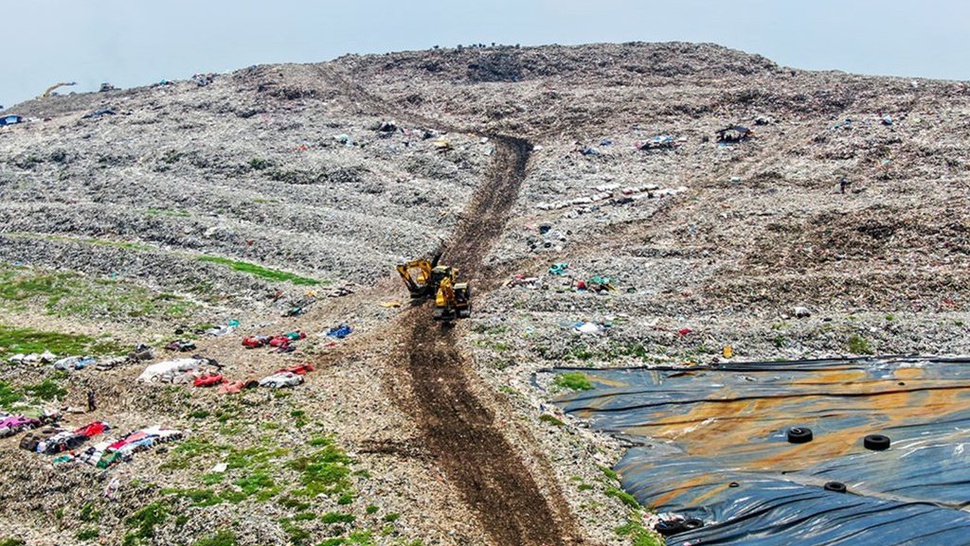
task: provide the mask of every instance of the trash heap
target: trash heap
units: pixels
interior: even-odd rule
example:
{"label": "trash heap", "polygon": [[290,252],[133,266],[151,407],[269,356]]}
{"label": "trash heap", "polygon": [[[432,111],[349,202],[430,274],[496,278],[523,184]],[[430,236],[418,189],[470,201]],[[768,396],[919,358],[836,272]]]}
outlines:
{"label": "trash heap", "polygon": [[285,353],[294,352],[297,347],[294,342],[307,338],[305,332],[299,331],[293,331],[287,333],[270,336],[266,335],[247,336],[242,340],[242,344],[245,348],[250,349],[269,347],[280,353]]}
{"label": "trash heap", "polygon": [[76,457],[80,461],[98,468],[108,468],[120,462],[130,461],[134,454],[155,448],[158,444],[181,440],[184,436],[182,431],[156,425],[127,433],[115,441],[107,440],[89,447]]}

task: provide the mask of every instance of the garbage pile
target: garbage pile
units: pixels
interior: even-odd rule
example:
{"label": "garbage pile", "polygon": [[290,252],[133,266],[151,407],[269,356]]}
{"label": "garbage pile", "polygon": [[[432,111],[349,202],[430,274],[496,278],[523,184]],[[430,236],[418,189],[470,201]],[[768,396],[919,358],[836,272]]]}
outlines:
{"label": "garbage pile", "polygon": [[269,336],[265,335],[247,336],[241,341],[244,348],[251,349],[267,347],[274,349],[277,353],[287,353],[294,352],[297,347],[294,342],[307,338],[305,332],[301,331],[293,331],[288,333]]}
{"label": "garbage pile", "polygon": [[157,383],[186,384],[194,382],[198,370],[203,366],[219,366],[215,360],[199,356],[194,357],[165,361],[150,365],[140,374],[136,381],[142,383],[148,382]]}
{"label": "garbage pile", "polygon": [[183,439],[184,435],[182,431],[156,425],[127,433],[115,441],[107,440],[89,447],[76,457],[84,463],[100,468],[108,468],[120,462],[130,461],[134,454],[152,449],[159,444]]}
{"label": "garbage pile", "polygon": [[600,202],[608,202],[615,205],[625,205],[641,199],[650,199],[670,196],[687,191],[687,187],[669,188],[662,188],[654,183],[641,186],[622,187],[618,184],[597,185],[593,189],[597,191],[591,195],[553,202],[541,202],[535,205],[538,210],[556,210],[574,206],[588,205]]}

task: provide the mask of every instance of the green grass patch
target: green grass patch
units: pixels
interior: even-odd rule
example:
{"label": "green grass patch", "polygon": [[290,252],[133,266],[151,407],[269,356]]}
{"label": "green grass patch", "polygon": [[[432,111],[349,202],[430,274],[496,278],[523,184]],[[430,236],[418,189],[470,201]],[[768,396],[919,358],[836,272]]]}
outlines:
{"label": "green grass patch", "polygon": [[870,355],[874,352],[870,346],[868,340],[857,334],[851,334],[848,339],[846,344],[849,351],[854,354]]}
{"label": "green grass patch", "polygon": [[0,325],[0,348],[12,353],[40,353],[47,350],[59,355],[76,355],[85,354],[96,345],[104,345],[90,336],[41,331],[30,328],[20,328]]}
{"label": "green grass patch", "polygon": [[228,456],[226,460],[229,468],[236,469],[243,469],[250,468],[260,470],[264,470],[268,469],[270,461],[281,458],[289,453],[288,448],[274,447],[255,446],[241,449],[234,449]]}
{"label": "green grass patch", "polygon": [[575,390],[589,390],[593,388],[592,384],[587,376],[580,372],[570,372],[557,374],[553,381],[554,385],[560,388]]}
{"label": "green grass patch", "polygon": [[96,522],[100,520],[102,516],[102,512],[98,510],[91,504],[87,502],[81,509],[79,513],[78,518],[83,522]]}
{"label": "green grass patch", "polygon": [[631,537],[633,546],[663,546],[664,542],[662,538],[655,533],[645,528],[641,522],[631,519],[625,524],[615,529],[617,535]]}
{"label": "green grass patch", "polygon": [[134,546],[145,542],[154,537],[154,527],[159,524],[164,523],[169,513],[168,507],[158,502],[154,502],[144,507],[136,512],[125,520],[128,526],[135,528],[124,537],[123,546]]}
{"label": "green grass patch", "polygon": [[637,509],[641,508],[640,503],[630,494],[616,487],[607,487],[604,493],[608,496],[613,497],[618,499],[626,505],[631,508]]}
{"label": "green grass patch", "polygon": [[148,207],[145,212],[149,215],[158,216],[177,217],[182,218],[189,217],[190,213],[187,211],[182,209],[162,208],[158,208]]}
{"label": "green grass patch", "polygon": [[611,480],[619,482],[619,477],[617,473],[608,467],[602,466],[597,467]]}
{"label": "green grass patch", "polygon": [[221,483],[225,480],[225,473],[207,473],[202,476],[202,480],[203,484],[208,485],[213,485]]}
{"label": "green grass patch", "polygon": [[300,482],[304,486],[293,494],[312,498],[321,493],[329,495],[340,495],[349,494],[350,481],[349,477],[351,470],[349,466],[353,461],[331,440],[326,438],[316,438],[310,441],[313,446],[322,448],[307,456],[297,458],[290,462],[290,467],[300,472]]}
{"label": "green grass patch", "polygon": [[219,530],[214,536],[199,540],[193,543],[193,546],[236,546],[238,538],[234,532],[227,530]]}
{"label": "green grass patch", "polygon": [[290,543],[295,546],[307,546],[311,537],[311,533],[295,524],[291,519],[281,519],[280,523],[283,530],[286,533]]}
{"label": "green grass patch", "polygon": [[197,507],[203,507],[221,504],[223,500],[215,491],[208,489],[163,489],[162,494],[168,495],[181,496],[187,498],[192,502],[190,506]]}
{"label": "green grass patch", "polygon": [[376,544],[373,537],[373,532],[369,530],[356,530],[351,532],[347,538],[347,542],[348,544],[364,546],[371,546]]}
{"label": "green grass patch", "polygon": [[542,414],[539,418],[540,421],[552,424],[556,426],[564,426],[565,424],[563,421],[552,415],[548,414]]}
{"label": "green grass patch", "polygon": [[169,460],[161,465],[161,469],[170,470],[185,469],[195,465],[195,459],[201,456],[208,454],[215,453],[229,449],[229,447],[223,445],[215,444],[205,439],[196,437],[191,437],[180,442],[173,448],[171,448]]}
{"label": "green grass patch", "polygon": [[0,541],[0,546],[24,546],[27,544],[24,540],[17,538],[6,538],[1,540]]}
{"label": "green grass patch", "polygon": [[325,523],[329,524],[340,523],[352,523],[355,521],[355,517],[351,514],[336,512],[329,512],[322,515],[320,519]]}
{"label": "green grass patch", "polygon": [[45,401],[51,401],[56,398],[60,399],[67,395],[67,390],[61,387],[53,380],[49,378],[38,384],[25,386],[24,391],[32,396]]}
{"label": "green grass patch", "polygon": [[374,514],[379,511],[379,507],[375,505],[367,505],[365,511],[368,514]]}
{"label": "green grass patch", "polygon": [[[28,304],[43,307],[48,314],[60,317],[117,318],[147,317],[167,320],[184,318],[199,310],[199,305],[170,293],[157,293],[128,280],[121,279],[88,277],[73,272],[40,270],[0,266],[0,304],[13,309],[25,309]],[[127,243],[111,243],[111,246],[119,246]]]}
{"label": "green grass patch", "polygon": [[254,157],[249,161],[249,165],[250,169],[259,171],[267,169],[273,166],[273,162],[264,158]]}
{"label": "green grass patch", "polygon": [[247,494],[243,492],[235,491],[223,491],[220,496],[226,501],[235,504],[237,504],[249,498]]}
{"label": "green grass patch", "polygon": [[276,282],[289,282],[296,285],[304,285],[311,286],[315,285],[326,284],[318,280],[283,271],[266,268],[255,264],[240,261],[236,261],[221,257],[208,255],[199,256],[199,261],[208,262],[229,266],[233,270],[253,275],[257,277]]}
{"label": "green grass patch", "polygon": [[23,393],[4,382],[0,380],[0,408],[6,409],[23,398]]}
{"label": "green grass patch", "polygon": [[233,483],[241,488],[242,492],[248,496],[256,496],[257,500],[264,501],[275,495],[280,491],[272,477],[267,472],[261,471],[257,471],[251,473],[244,477],[236,480]]}
{"label": "green grass patch", "polygon": [[565,356],[565,360],[573,360],[586,361],[591,360],[599,356],[599,352],[587,346],[578,346],[572,348]]}
{"label": "green grass patch", "polygon": [[278,503],[282,506],[293,509],[299,511],[304,511],[310,508],[310,504],[301,499],[298,499],[291,496],[286,496],[279,499]]}

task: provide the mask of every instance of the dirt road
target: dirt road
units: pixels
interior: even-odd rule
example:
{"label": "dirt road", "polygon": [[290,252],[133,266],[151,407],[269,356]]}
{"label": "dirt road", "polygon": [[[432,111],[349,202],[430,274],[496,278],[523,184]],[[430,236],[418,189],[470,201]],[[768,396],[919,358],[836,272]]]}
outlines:
{"label": "dirt road", "polygon": [[[558,492],[543,494],[521,458],[502,433],[493,414],[473,393],[468,382],[475,377],[472,368],[456,347],[457,330],[434,323],[429,309],[424,307],[411,310],[413,325],[407,340],[407,368],[412,380],[417,415],[429,449],[435,454],[449,479],[460,491],[465,500],[478,514],[482,525],[496,545],[568,544],[577,534],[565,503]],[[457,267],[474,280],[483,258],[502,231],[509,211],[516,198],[531,148],[527,141],[499,136],[496,140],[495,159],[487,180],[473,200],[458,231],[444,251],[443,262]]]}
{"label": "dirt road", "polygon": [[[500,427],[488,404],[477,398],[470,382],[476,381],[472,364],[457,349],[458,329],[433,322],[428,305],[407,311],[398,323],[411,325],[403,341],[406,365],[413,399],[404,401],[423,433],[426,451],[439,462],[448,479],[478,516],[486,535],[497,545],[557,545],[583,542],[566,503],[551,479],[544,480],[542,488]],[[442,262],[458,268],[462,280],[470,282],[474,312],[475,293],[499,284],[482,266],[484,258],[501,235],[524,178],[532,146],[526,140],[513,137],[488,135],[495,147],[488,175],[473,197],[454,236],[443,247]],[[459,132],[475,132],[455,127],[446,127],[432,119],[412,115],[362,88],[332,67],[320,67],[320,74],[338,87],[353,108],[392,115],[401,120]]]}

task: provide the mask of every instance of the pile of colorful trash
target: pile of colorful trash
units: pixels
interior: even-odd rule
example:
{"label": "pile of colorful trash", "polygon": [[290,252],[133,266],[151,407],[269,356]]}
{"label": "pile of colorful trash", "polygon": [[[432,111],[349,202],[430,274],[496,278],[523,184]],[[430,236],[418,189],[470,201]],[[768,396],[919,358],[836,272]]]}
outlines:
{"label": "pile of colorful trash", "polygon": [[179,359],[148,365],[136,381],[142,383],[163,383],[187,385],[202,388],[220,386],[219,393],[237,393],[243,390],[261,386],[273,388],[291,387],[304,383],[303,375],[313,370],[313,365],[306,363],[281,369],[258,381],[252,378],[230,381],[221,371],[222,366],[212,359],[197,356],[191,358]]}
{"label": "pile of colorful trash", "polygon": [[302,384],[304,381],[303,375],[314,370],[311,364],[302,364],[288,368],[279,370],[259,381],[259,386],[274,388],[293,387]]}
{"label": "pile of colorful trash", "polygon": [[170,342],[163,347],[167,350],[181,352],[185,352],[192,351],[196,349],[195,343],[189,340],[178,339]]}
{"label": "pile of colorful trash", "polygon": [[254,336],[248,336],[243,339],[242,344],[246,348],[251,349],[265,347],[273,348],[276,352],[285,353],[292,352],[296,350],[295,342],[306,338],[306,334],[301,331],[288,332],[288,333],[271,336],[264,336],[260,335]]}
{"label": "pile of colorful trash", "polygon": [[194,383],[197,377],[210,373],[199,370],[204,366],[220,367],[215,360],[199,356],[195,357],[172,360],[149,365],[135,381],[144,382],[181,384]]}
{"label": "pile of colorful trash", "polygon": [[[55,456],[53,463],[64,463],[76,460],[101,468],[107,468],[121,461],[128,461],[134,453],[150,449],[160,443],[181,439],[184,434],[180,431],[157,425],[130,432],[117,439],[107,439],[78,452],[82,445],[93,438],[109,432],[112,428],[104,421],[95,421],[73,430],[67,430],[54,426],[37,430],[24,435],[19,444],[20,449]],[[40,421],[34,420],[33,426],[40,426]]]}
{"label": "pile of colorful trash", "polygon": [[106,440],[89,447],[76,458],[81,461],[98,468],[106,468],[123,461],[129,461],[134,453],[150,450],[160,444],[182,439],[184,435],[182,431],[156,425],[130,432],[114,441]]}
{"label": "pile of colorful trash", "polygon": [[15,435],[22,431],[36,428],[41,426],[45,423],[41,419],[19,415],[0,413],[0,438],[4,438]]}
{"label": "pile of colorful trash", "polygon": [[576,284],[576,289],[579,291],[586,291],[598,293],[610,291],[614,291],[615,287],[610,278],[598,275],[595,275],[587,280],[579,280]]}

